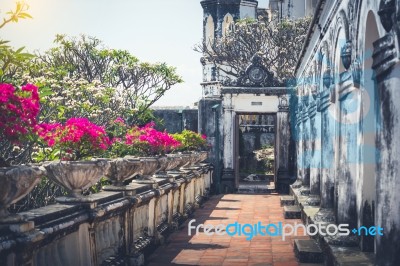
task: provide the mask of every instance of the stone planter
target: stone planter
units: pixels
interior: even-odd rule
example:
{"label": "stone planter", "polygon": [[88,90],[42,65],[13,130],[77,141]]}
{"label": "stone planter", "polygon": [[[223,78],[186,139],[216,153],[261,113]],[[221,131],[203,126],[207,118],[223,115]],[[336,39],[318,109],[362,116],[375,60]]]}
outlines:
{"label": "stone planter", "polygon": [[179,155],[177,156],[167,154],[165,157],[161,157],[164,158],[165,158],[166,162],[163,167],[162,166],[159,170],[159,172],[166,173],[166,172],[177,168],[182,161],[181,157]]}
{"label": "stone planter", "polygon": [[114,186],[123,186],[124,181],[138,174],[139,174],[142,164],[142,163],[139,158],[118,158],[110,161],[110,166],[109,170],[105,173],[105,176],[111,180]]}
{"label": "stone planter", "polygon": [[158,166],[160,165],[158,160],[157,157],[141,157],[137,158],[137,157],[126,156],[125,158],[129,160],[132,159],[140,159],[141,165],[140,169],[138,170],[138,174],[142,176],[140,177],[143,179],[149,179],[152,175],[156,173],[160,167]]}
{"label": "stone planter", "polygon": [[16,202],[26,196],[34,187],[40,180],[43,175],[45,175],[46,170],[42,167],[36,166],[15,166],[11,167],[0,168],[0,180],[1,184],[0,189],[0,223],[7,223],[18,222],[23,219],[17,215],[10,215],[7,209],[10,205]]}
{"label": "stone planter", "polygon": [[157,168],[156,173],[161,172],[165,172],[171,162],[168,157],[164,156],[159,156],[161,157],[157,157],[158,163],[159,163],[158,166],[158,170]]}
{"label": "stone planter", "polygon": [[188,154],[190,156],[189,163],[185,164],[182,168],[188,169],[189,168],[193,167],[199,163],[203,161],[208,158],[208,153],[206,152],[198,152],[194,151]]}
{"label": "stone planter", "polygon": [[166,170],[168,171],[176,169],[178,169],[186,162],[181,154],[167,154],[166,156],[171,159],[174,163],[171,165],[170,169]]}
{"label": "stone planter", "polygon": [[182,154],[177,154],[181,157],[181,161],[180,163],[177,167],[177,169],[183,168],[189,166],[191,164],[192,160],[191,154],[189,153],[180,153]]}
{"label": "stone planter", "polygon": [[90,161],[57,161],[48,163],[45,167],[46,168],[48,177],[53,181],[64,188],[68,191],[70,196],[74,198],[79,198],[83,197],[82,192],[86,189],[97,183],[100,178],[109,170],[110,166],[110,162],[104,159],[95,159]]}
{"label": "stone planter", "polygon": [[192,155],[192,166],[198,164],[202,162],[208,158],[208,152],[206,151],[201,151],[199,152],[193,152]]}

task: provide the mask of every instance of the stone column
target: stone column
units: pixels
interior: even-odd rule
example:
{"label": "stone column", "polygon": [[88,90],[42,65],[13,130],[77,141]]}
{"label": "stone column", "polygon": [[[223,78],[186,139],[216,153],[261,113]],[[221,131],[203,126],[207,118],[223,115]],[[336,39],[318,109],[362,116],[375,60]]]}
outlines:
{"label": "stone column", "polygon": [[321,164],[322,168],[321,179],[321,208],[333,208],[334,202],[334,180],[335,182],[334,173],[334,146],[335,126],[335,122],[334,118],[329,111],[331,104],[331,95],[330,91],[331,83],[331,76],[329,68],[324,74],[324,88],[319,97],[320,99],[318,109],[321,113],[322,120],[321,125],[322,125],[321,142],[324,144],[321,148]]}
{"label": "stone column", "polygon": [[317,112],[317,107],[316,94],[312,94],[312,97],[309,108],[310,126],[310,139],[309,141],[311,146],[310,167],[310,197],[307,201],[308,205],[317,206],[320,204],[320,187],[321,153],[321,133],[321,117],[319,112]]}
{"label": "stone column", "polygon": [[310,124],[308,96],[305,96],[303,107],[303,118],[302,116],[303,122],[303,176],[304,174],[303,180],[303,184],[304,188],[302,190],[302,194],[305,195],[309,195],[310,187],[310,164],[311,156],[310,128]]}
{"label": "stone column", "polygon": [[289,150],[291,138],[290,129],[289,112],[288,99],[284,96],[280,96],[278,110],[276,118],[277,119],[276,124],[276,146],[278,158],[276,158],[277,174],[277,178],[276,182],[277,190],[283,193],[289,193],[289,184],[291,180],[289,173]]}
{"label": "stone column", "polygon": [[222,192],[225,193],[233,192],[235,189],[235,179],[234,162],[235,158],[234,149],[235,142],[234,140],[235,120],[235,115],[232,104],[232,94],[225,94],[223,102],[223,140],[224,144],[223,155],[223,165],[224,167],[222,173],[221,186],[222,184]]}
{"label": "stone column", "polygon": [[301,186],[303,182],[303,135],[302,128],[303,130],[302,119],[302,110],[301,105],[300,103],[297,111],[296,114],[296,130],[294,138],[296,142],[297,162],[297,178],[296,182],[292,185],[293,188],[297,188]]}
{"label": "stone column", "polygon": [[216,98],[204,98],[199,101],[199,112],[198,127],[199,133],[207,135],[207,140],[211,147],[207,161],[214,165],[215,169],[212,177],[214,181],[214,185],[211,189],[217,192],[220,190],[215,186],[219,186],[219,181],[221,177],[222,159],[223,142],[222,137],[222,130],[220,130],[220,126],[222,103],[222,99],[214,97]]}
{"label": "stone column", "polygon": [[[381,11],[380,15],[383,26],[388,33],[380,39],[374,42],[373,63],[373,68],[375,71],[378,89],[378,115],[377,146],[380,150],[378,156],[376,182],[377,189],[376,216],[376,226],[383,228],[383,235],[377,234],[375,243],[376,249],[376,265],[397,265],[400,260],[400,165],[399,161],[400,155],[400,87],[399,38],[399,31],[398,18],[400,14],[400,5],[399,1],[381,1]],[[394,22],[391,18],[395,18]]]}
{"label": "stone column", "polygon": [[338,103],[340,108],[338,128],[339,126],[339,135],[337,139],[339,142],[337,175],[337,195],[338,193],[337,202],[337,222],[349,224],[351,228],[355,228],[357,225],[357,207],[356,205],[357,189],[356,185],[357,181],[357,167],[358,149],[359,145],[357,142],[359,122],[358,117],[360,101],[358,91],[354,89],[352,77],[350,71],[346,71],[340,74],[339,91],[339,101]]}

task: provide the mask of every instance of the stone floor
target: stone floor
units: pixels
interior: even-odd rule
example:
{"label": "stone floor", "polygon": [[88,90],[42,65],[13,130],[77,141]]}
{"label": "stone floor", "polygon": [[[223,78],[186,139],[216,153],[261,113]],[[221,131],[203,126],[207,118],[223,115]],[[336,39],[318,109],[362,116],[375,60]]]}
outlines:
{"label": "stone floor", "polygon": [[[165,245],[158,248],[149,259],[148,265],[152,266],[161,265],[251,265],[280,266],[305,265],[298,262],[294,254],[293,247],[293,243],[294,239],[309,239],[305,236],[292,236],[283,241],[280,236],[257,236],[250,240],[246,240],[245,236],[238,236],[218,235],[208,236],[203,232],[200,231],[199,235],[194,235],[194,230],[192,236],[188,236],[188,220],[183,228],[179,231],[172,234]],[[301,220],[297,219],[285,220],[283,217],[283,209],[280,205],[280,199],[278,194],[260,195],[230,194],[229,195],[215,196],[205,203],[203,208],[196,210],[194,217],[197,221],[192,225],[197,225],[201,223],[214,225],[223,224],[225,225],[236,222],[243,224],[247,223],[254,224],[260,221],[264,224],[281,222],[285,224],[290,223],[301,223]]]}

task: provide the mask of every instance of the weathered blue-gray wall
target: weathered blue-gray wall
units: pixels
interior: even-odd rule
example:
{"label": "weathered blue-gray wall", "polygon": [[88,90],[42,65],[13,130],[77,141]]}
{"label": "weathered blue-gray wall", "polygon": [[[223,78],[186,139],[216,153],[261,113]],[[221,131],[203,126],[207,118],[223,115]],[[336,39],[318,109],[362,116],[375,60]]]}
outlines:
{"label": "weathered blue-gray wall", "polygon": [[[296,70],[297,91],[299,98],[297,117],[299,166],[298,181],[291,187],[294,195],[307,196],[300,204],[304,207],[313,202],[310,196],[320,199],[318,212],[311,218],[318,222],[349,224],[350,228],[368,228],[375,226],[384,231],[376,234],[359,234],[357,238],[348,237],[327,244],[339,245],[343,253],[349,245],[360,247],[360,251],[376,253],[374,265],[398,265],[400,260],[400,166],[399,162],[400,152],[400,107],[399,103],[400,71],[400,50],[398,45],[400,38],[398,19],[400,15],[400,1],[366,1],[356,0],[326,1],[320,0],[307,39],[306,46],[302,51]],[[317,113],[309,108],[310,95],[314,98],[318,107]],[[321,171],[307,171],[320,165]],[[317,121],[320,129],[314,125]],[[305,191],[311,192],[309,196]]]}

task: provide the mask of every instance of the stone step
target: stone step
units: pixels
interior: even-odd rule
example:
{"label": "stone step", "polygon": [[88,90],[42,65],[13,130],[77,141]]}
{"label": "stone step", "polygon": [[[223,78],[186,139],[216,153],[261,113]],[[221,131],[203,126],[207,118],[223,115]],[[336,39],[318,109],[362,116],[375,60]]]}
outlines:
{"label": "stone step", "polygon": [[295,205],[293,206],[284,206],[284,218],[287,219],[300,219],[301,217],[301,211],[299,207],[300,206]]}
{"label": "stone step", "polygon": [[295,198],[292,196],[281,196],[280,198],[281,206],[291,206],[295,205]]}
{"label": "stone step", "polygon": [[334,265],[343,266],[372,266],[376,265],[375,262],[375,256],[373,252],[361,252],[358,247],[342,247],[330,246],[331,250],[331,253],[333,257],[332,260]]}
{"label": "stone step", "polygon": [[294,248],[296,256],[300,262],[305,263],[322,263],[324,259],[324,256],[322,251],[318,244],[313,240],[294,239]]}

